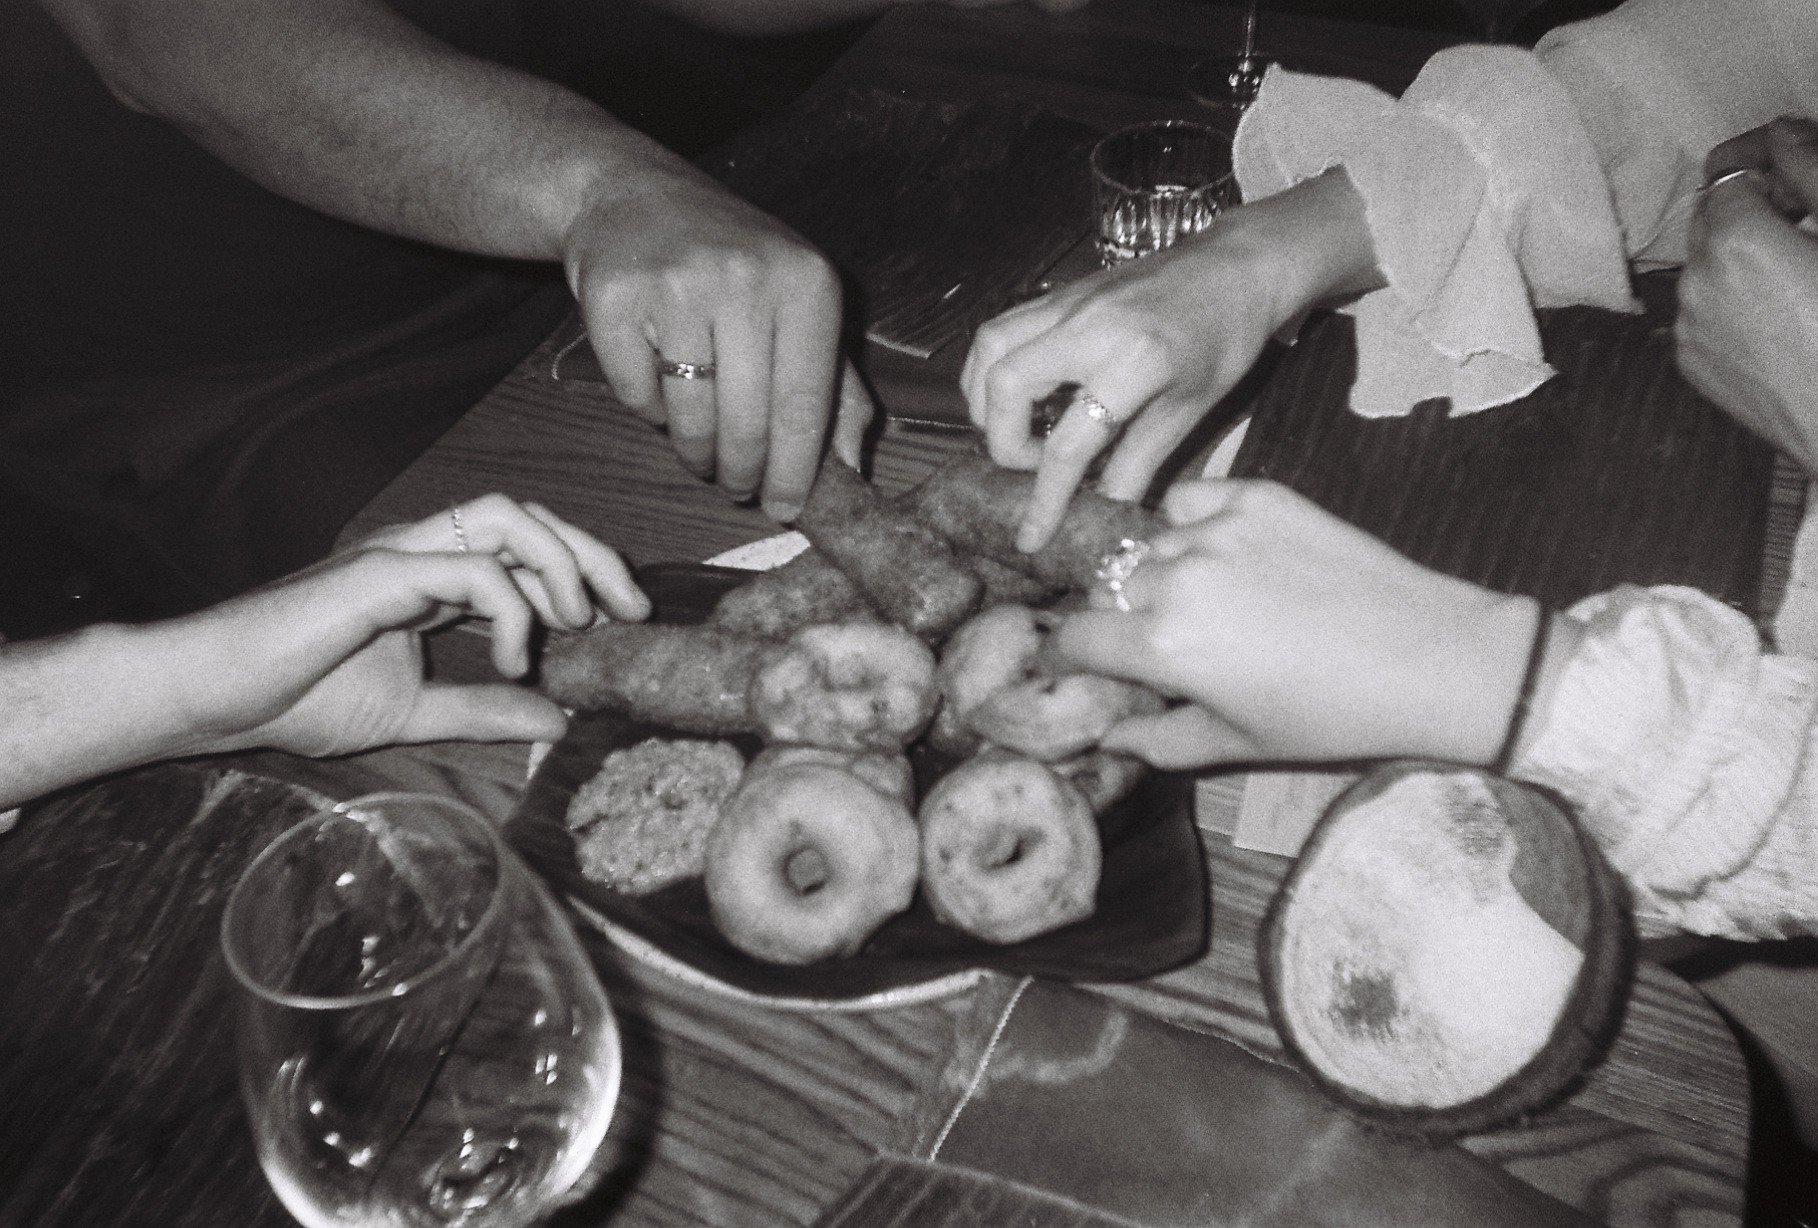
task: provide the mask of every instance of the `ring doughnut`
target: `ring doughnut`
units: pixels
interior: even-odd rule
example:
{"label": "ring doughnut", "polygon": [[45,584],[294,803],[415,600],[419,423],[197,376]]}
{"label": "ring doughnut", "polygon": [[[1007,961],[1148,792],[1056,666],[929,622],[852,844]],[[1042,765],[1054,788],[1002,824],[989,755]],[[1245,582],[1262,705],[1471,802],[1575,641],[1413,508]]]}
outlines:
{"label": "ring doughnut", "polygon": [[923,889],[938,919],[985,941],[1000,944],[1020,941],[1086,918],[1094,911],[1103,854],[1091,807],[1080,790],[1041,763],[1019,757],[988,752],[954,769],[931,789],[920,810]]}
{"label": "ring doughnut", "polygon": [[705,881],[712,919],[728,941],[749,955],[772,962],[798,965],[855,953],[882,923],[910,906],[918,874],[918,831],[909,810],[845,770],[810,762],[796,762],[751,775],[728,801],[708,840]]}

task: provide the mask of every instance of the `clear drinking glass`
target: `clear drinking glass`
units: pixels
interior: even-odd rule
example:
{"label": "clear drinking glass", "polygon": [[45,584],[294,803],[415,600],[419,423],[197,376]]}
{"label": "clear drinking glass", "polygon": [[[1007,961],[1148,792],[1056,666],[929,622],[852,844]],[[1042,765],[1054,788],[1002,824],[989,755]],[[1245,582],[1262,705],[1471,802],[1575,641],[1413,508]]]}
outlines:
{"label": "clear drinking glass", "polygon": [[520,1228],[584,1192],[618,1095],[621,1058],[618,1031],[599,980],[562,911],[484,817],[456,800],[391,792],[362,798],[322,811],[279,837],[252,863],[228,899],[222,926],[222,950],[235,981],[235,1031],[241,1085],[262,1166],[286,1208],[308,1228]]}
{"label": "clear drinking glass", "polygon": [[1109,134],[1094,147],[1090,156],[1097,224],[1097,244],[1102,264],[1108,266],[1157,251],[1209,226],[1219,211],[1235,203],[1230,134],[1219,129],[1190,121],[1166,120],[1134,125]]}
{"label": "clear drinking glass", "polygon": [[1256,36],[1260,0],[1246,0],[1242,49],[1238,54],[1212,57],[1196,62],[1188,68],[1184,83],[1187,93],[1197,101],[1209,106],[1244,109],[1255,99],[1267,70],[1275,61],[1257,53]]}

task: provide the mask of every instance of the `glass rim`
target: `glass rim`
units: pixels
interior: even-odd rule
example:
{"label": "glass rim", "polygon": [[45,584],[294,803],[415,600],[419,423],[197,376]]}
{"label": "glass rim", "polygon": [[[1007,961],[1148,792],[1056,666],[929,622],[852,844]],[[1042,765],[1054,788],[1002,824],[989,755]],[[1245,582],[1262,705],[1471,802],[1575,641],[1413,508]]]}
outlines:
{"label": "glass rim", "polygon": [[[351,1010],[400,999],[449,973],[497,923],[504,908],[510,855],[496,826],[472,805],[460,799],[427,792],[388,790],[361,795],[320,809],[273,838],[242,871],[224,905],[219,934],[220,951],[231,975],[242,988],[266,1003],[296,1009],[323,1011]],[[456,944],[428,966],[376,988],[353,994],[329,996],[290,993],[269,987],[242,965],[229,938],[229,928],[255,873],[303,835],[334,820],[351,820],[349,811],[402,799],[432,805],[482,833],[486,847],[498,871],[485,909],[470,930]]]}
{"label": "glass rim", "polygon": [[[1137,194],[1149,192],[1150,188],[1128,182],[1123,178],[1106,170],[1102,164],[1102,152],[1114,141],[1133,137],[1141,133],[1169,130],[1199,132],[1221,140],[1228,152],[1236,135],[1225,128],[1194,119],[1166,118],[1128,124],[1105,134],[1095,142],[1088,156],[1089,167],[1094,177],[1123,192]],[[1193,188],[1187,189],[1188,194],[1215,190],[1235,178],[1235,167],[1231,166],[1222,173]]]}

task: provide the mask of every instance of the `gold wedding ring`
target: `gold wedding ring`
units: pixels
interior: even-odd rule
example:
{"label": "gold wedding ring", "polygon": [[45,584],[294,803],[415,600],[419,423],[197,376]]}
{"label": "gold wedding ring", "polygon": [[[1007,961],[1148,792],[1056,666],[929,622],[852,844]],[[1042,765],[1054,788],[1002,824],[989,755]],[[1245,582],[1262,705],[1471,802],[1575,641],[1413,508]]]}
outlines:
{"label": "gold wedding ring", "polygon": [[713,363],[703,363],[699,364],[672,360],[659,356],[657,366],[660,375],[688,380],[710,380],[716,377],[717,369]]}

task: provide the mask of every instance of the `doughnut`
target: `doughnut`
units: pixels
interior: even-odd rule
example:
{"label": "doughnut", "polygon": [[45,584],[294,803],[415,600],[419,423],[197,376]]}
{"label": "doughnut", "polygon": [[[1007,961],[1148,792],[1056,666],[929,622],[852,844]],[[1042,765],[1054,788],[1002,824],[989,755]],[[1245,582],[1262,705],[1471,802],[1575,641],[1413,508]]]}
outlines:
{"label": "doughnut", "polygon": [[920,810],[923,890],[938,919],[984,941],[997,944],[1018,942],[1084,919],[1094,911],[1103,855],[1092,810],[1084,794],[1045,765],[1025,758],[989,752],[956,767],[931,789]]}
{"label": "doughnut", "polygon": [[899,627],[873,622],[811,625],[796,633],[754,676],[750,692],[750,713],[767,741],[805,744],[842,749],[899,751],[921,733],[933,715],[937,702],[934,654],[924,643]]}
{"label": "doughnut", "polygon": [[914,787],[913,770],[907,756],[900,752],[874,751],[851,751],[803,745],[777,744],[766,747],[751,761],[748,770],[754,772],[766,771],[796,763],[809,763],[838,768],[849,772],[886,795],[901,801],[907,808],[914,805]]}
{"label": "doughnut", "polygon": [[766,961],[798,965],[855,953],[882,923],[911,905],[918,874],[918,831],[908,808],[842,769],[801,761],[750,774],[727,803],[707,842],[705,881],[712,919],[725,938],[741,951]]}
{"label": "doughnut", "polygon": [[978,609],[985,588],[979,577],[961,561],[948,541],[895,501],[886,499],[853,469],[831,455],[823,463],[795,527],[826,555],[891,622],[924,639],[939,641]]}
{"label": "doughnut", "polygon": [[943,704],[939,740],[958,750],[966,732],[987,743],[1044,761],[1065,759],[1092,749],[1114,724],[1128,716],[1163,709],[1159,696],[1133,683],[1087,674],[1057,674],[1047,652],[1048,616],[1024,605],[1006,604],[990,607],[959,627],[944,647],[937,673]]}
{"label": "doughnut", "polygon": [[1052,769],[1075,786],[1086,798],[1094,814],[1102,815],[1134,791],[1148,770],[1147,765],[1135,756],[1095,748],[1076,757],[1051,764]]}
{"label": "doughnut", "polygon": [[990,744],[1044,761],[1067,759],[1094,748],[1112,726],[1129,716],[1162,712],[1164,705],[1160,697],[1140,685],[1097,675],[1071,674],[1059,677],[1038,677],[999,688],[964,715],[969,726]]}

